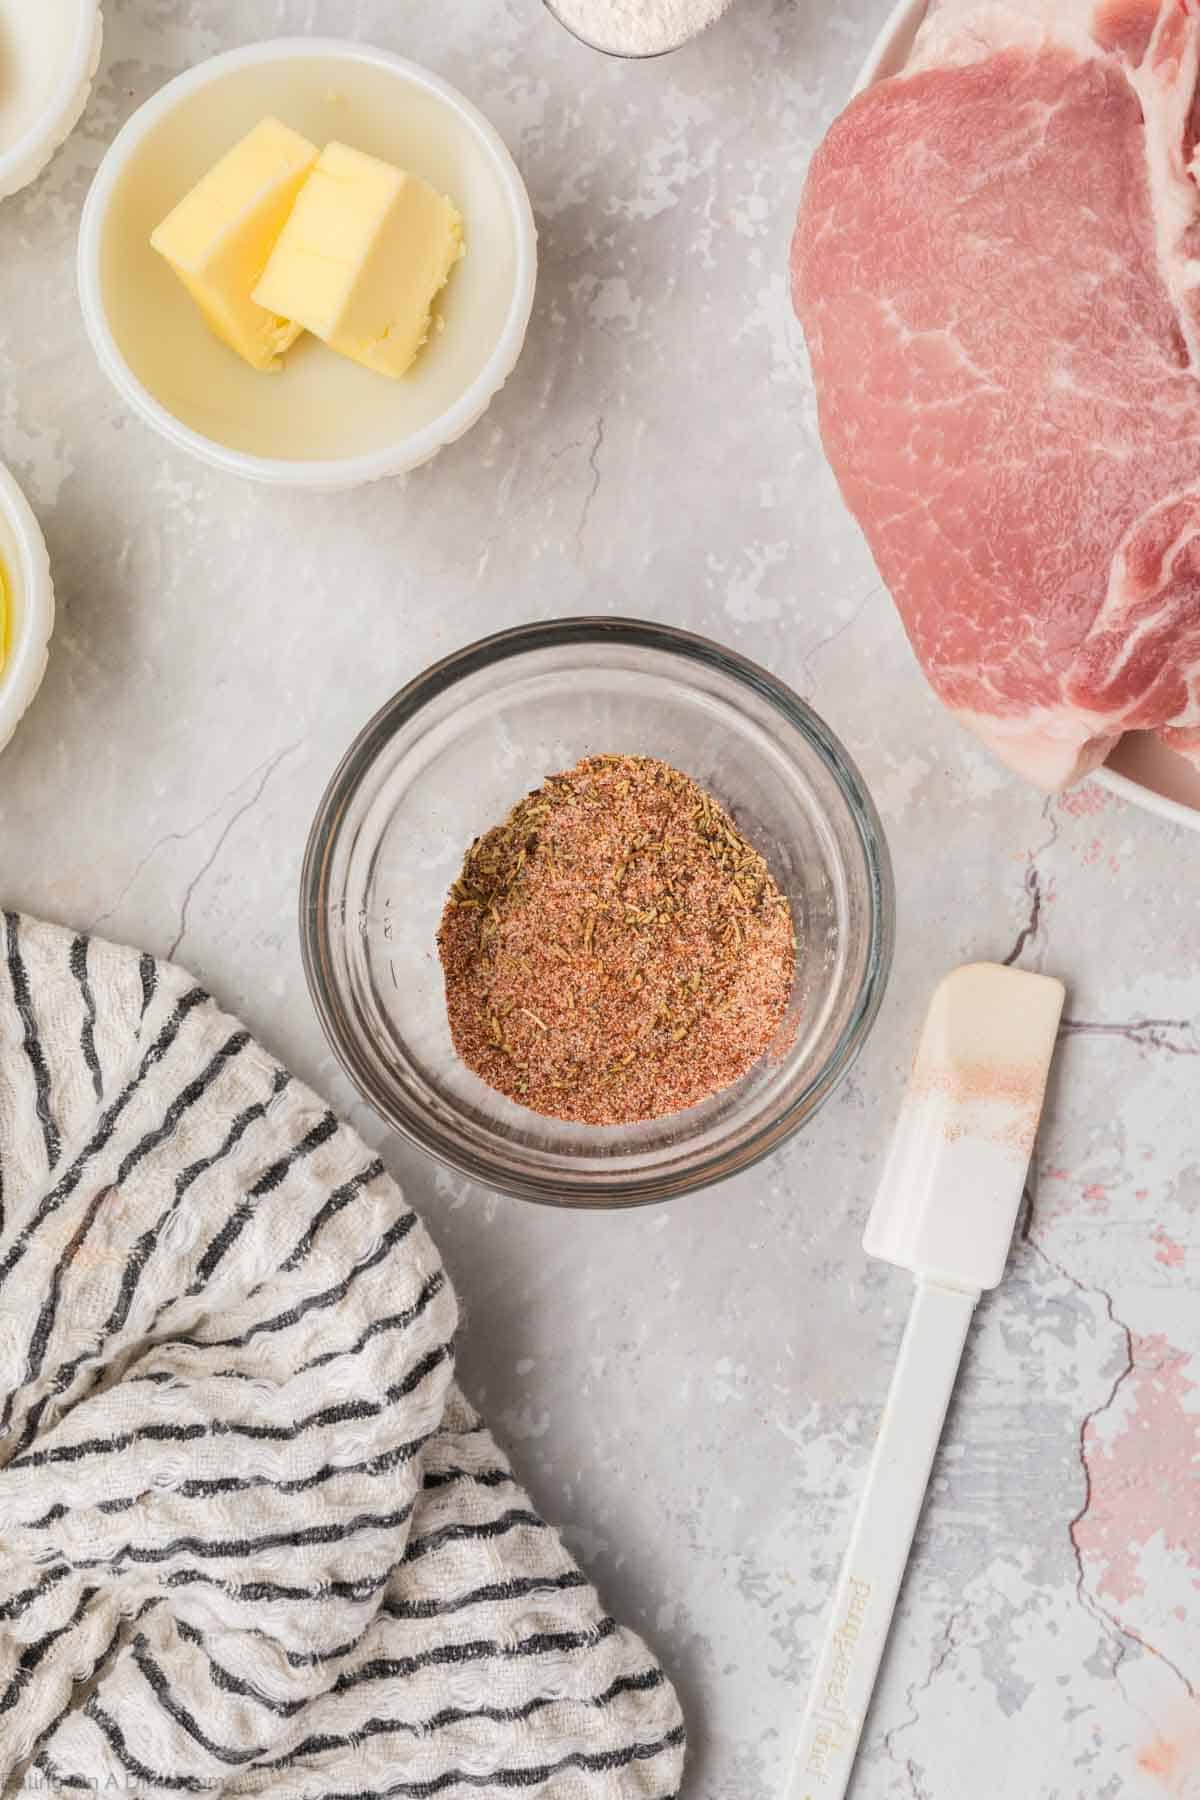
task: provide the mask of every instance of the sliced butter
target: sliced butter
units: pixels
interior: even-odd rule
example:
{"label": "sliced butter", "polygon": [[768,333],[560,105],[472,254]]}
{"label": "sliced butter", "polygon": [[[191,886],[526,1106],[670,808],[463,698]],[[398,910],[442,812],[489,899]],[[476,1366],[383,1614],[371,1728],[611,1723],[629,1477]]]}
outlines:
{"label": "sliced butter", "polygon": [[213,333],[258,370],[277,370],[280,357],[300,335],[301,325],[256,303],[252,295],[298,195],[319,154],[316,146],[274,118],[267,117],[227,153],[184,198],[152,234],[151,246],[165,257],[202,312]]}
{"label": "sliced butter", "polygon": [[302,189],[253,296],[262,309],[296,322],[345,356],[393,378],[404,375],[428,337],[432,304],[463,251],[461,216],[451,202],[421,179],[335,141],[326,147]]}

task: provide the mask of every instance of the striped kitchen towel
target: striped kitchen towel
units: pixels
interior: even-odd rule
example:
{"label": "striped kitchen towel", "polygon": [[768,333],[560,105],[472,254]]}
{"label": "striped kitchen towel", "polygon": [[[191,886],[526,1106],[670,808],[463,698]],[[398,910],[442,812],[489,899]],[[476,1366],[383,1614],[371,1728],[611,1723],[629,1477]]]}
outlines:
{"label": "striped kitchen towel", "polygon": [[454,1382],[455,1298],[432,1242],[379,1160],[179,968],[6,913],[0,955],[0,1790],[288,1796],[328,1800],[522,1793],[562,1800],[668,1800],[679,1788],[684,1733],[674,1692],[645,1646],[607,1614]]}

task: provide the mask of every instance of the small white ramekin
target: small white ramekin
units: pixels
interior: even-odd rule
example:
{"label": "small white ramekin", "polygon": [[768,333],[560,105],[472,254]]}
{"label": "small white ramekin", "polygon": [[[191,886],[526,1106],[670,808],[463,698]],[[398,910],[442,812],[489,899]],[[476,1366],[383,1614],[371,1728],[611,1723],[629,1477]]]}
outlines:
{"label": "small white ramekin", "polygon": [[[355,42],[313,38],[275,40],[220,54],[171,81],[138,110],[119,133],[102,162],[84,207],[79,243],[78,281],[85,326],[102,368],[132,410],[173,445],[226,472],[277,487],[327,491],[357,486],[414,469],[465,433],[481,417],[514,368],[522,348],[531,315],[537,273],[537,233],[529,197],[513,159],[498,133],[471,102],[438,76],[398,56]],[[133,181],[141,152],[160,127],[169,130],[172,116],[211,89],[214,109],[222,108],[232,80],[244,109],[246,90],[261,75],[268,112],[273,71],[296,62],[316,63],[334,101],[340,80],[350,82],[355,64],[393,81],[396,107],[434,106],[449,130],[460,133],[464,150],[490,171],[512,247],[511,274],[498,329],[487,337],[482,364],[461,390],[420,427],[359,454],[261,455],[198,428],[176,414],[162,392],[153,391],[134,369],[118,338],[105,288],[107,225],[118,233],[123,182]],[[130,278],[155,280],[155,271],[145,269]],[[471,220],[467,218],[467,257],[471,257]],[[284,374],[252,379],[276,382],[288,378]],[[345,135],[353,142],[352,122]]]}
{"label": "small white ramekin", "polygon": [[[26,187],[42,172],[78,122],[86,106],[100,58],[103,28],[100,0],[54,0],[57,5],[72,14],[60,66],[40,108],[20,137],[0,153],[0,200]],[[36,9],[36,0],[26,0],[32,11]]]}
{"label": "small white ramekin", "polygon": [[20,487],[5,467],[0,463],[0,560],[4,567],[11,618],[11,640],[7,658],[0,666],[0,751],[5,747],[37,692],[47,667],[49,641],[54,625],[55,603],[48,555],[41,529]]}

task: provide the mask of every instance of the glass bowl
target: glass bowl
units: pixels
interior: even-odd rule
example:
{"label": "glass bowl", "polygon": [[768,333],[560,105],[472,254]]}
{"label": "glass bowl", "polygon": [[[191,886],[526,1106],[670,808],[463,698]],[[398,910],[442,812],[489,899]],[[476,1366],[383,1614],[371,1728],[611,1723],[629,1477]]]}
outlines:
{"label": "glass bowl", "polygon": [[[302,876],[301,937],[308,985],[332,1048],[356,1087],[392,1127],[437,1158],[481,1184],[532,1200],[579,1208],[660,1201],[728,1178],[772,1151],[810,1120],[854,1062],[876,1016],[889,973],[893,938],[893,893],[889,859],[879,820],[857,770],[827,726],[771,674],[713,642],[660,625],[618,619],[584,618],[527,626],[487,638],[434,665],[390,700],[360,734],[332,778],[311,830]],[[635,1126],[589,1127],[543,1118],[491,1090],[460,1061],[450,1039],[436,936],[445,901],[472,840],[503,819],[523,795],[585,754],[627,752],[663,758],[711,791],[767,860],[792,905],[799,945],[793,999],[774,1046],[740,1082],[685,1112]]]}

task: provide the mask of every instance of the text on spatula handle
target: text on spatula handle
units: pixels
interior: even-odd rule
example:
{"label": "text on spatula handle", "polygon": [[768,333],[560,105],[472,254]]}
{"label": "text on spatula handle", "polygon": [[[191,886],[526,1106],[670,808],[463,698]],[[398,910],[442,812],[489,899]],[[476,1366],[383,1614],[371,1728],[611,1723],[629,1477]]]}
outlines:
{"label": "text on spatula handle", "polygon": [[821,1785],[831,1779],[830,1759],[852,1747],[861,1727],[861,1720],[846,1710],[845,1699],[851,1684],[854,1650],[860,1635],[866,1610],[872,1591],[872,1583],[851,1577],[848,1582],[845,1614],[833,1634],[834,1658],[818,1705],[813,1715],[814,1728],[805,1774]]}

